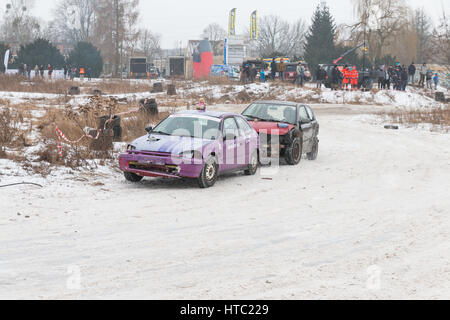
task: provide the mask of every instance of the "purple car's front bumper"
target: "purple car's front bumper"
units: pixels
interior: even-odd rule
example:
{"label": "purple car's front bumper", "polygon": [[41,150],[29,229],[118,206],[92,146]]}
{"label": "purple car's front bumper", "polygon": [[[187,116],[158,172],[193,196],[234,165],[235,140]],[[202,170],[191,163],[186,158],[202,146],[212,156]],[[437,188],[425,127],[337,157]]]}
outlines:
{"label": "purple car's front bumper", "polygon": [[187,160],[180,157],[176,157],[166,153],[150,152],[145,152],[129,151],[131,152],[124,153],[119,156],[119,163],[121,171],[133,173],[142,176],[153,177],[176,178],[199,178],[204,166],[203,161],[195,160]]}

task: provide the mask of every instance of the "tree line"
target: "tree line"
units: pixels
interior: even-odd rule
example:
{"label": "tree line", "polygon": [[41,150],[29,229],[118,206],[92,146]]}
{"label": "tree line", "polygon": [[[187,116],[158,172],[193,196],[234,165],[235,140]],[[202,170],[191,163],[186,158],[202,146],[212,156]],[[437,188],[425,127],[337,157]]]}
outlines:
{"label": "tree line", "polygon": [[[395,61],[423,63],[421,62],[450,64],[450,20],[443,7],[441,16],[437,21],[433,21],[423,8],[414,10],[403,0],[352,0],[355,17],[353,23],[337,24],[325,2],[318,5],[309,24],[301,19],[291,23],[281,17],[273,15],[264,16],[259,19],[259,36],[257,40],[248,40],[250,52],[254,57],[266,58],[276,56],[288,56],[295,59],[302,59],[314,66],[320,63],[330,63],[343,53],[365,42],[367,49],[365,57],[368,64],[390,64]],[[125,65],[129,57],[138,53],[145,54],[151,61],[161,56],[161,37],[150,30],[137,28],[139,16],[139,0],[58,0],[52,12],[53,19],[47,23],[33,16],[35,5],[40,5],[34,0],[7,0],[8,4],[0,22],[0,41],[20,43],[24,48],[37,39],[46,39],[52,43],[91,44],[101,53],[105,73],[117,76],[122,72],[120,66]],[[206,27],[200,37],[212,40],[214,52],[218,55],[222,54],[218,43],[226,37],[226,32],[222,26],[216,23]],[[359,49],[347,56],[345,62],[361,66],[363,50]]]}
{"label": "tree line", "polygon": [[[139,15],[139,0],[59,0],[52,12],[53,19],[49,22],[44,22],[33,15],[34,10],[39,3],[34,0],[8,0],[7,8],[0,23],[0,41],[8,43],[19,43],[23,47],[38,39],[47,40],[52,43],[77,44],[75,49],[86,48],[88,42],[101,52],[101,56],[104,63],[104,72],[117,76],[122,72],[121,66],[125,65],[129,57],[137,53],[147,55],[149,59],[154,59],[161,53],[160,36],[146,29],[136,28]],[[61,62],[56,60],[53,64],[57,65]]]}

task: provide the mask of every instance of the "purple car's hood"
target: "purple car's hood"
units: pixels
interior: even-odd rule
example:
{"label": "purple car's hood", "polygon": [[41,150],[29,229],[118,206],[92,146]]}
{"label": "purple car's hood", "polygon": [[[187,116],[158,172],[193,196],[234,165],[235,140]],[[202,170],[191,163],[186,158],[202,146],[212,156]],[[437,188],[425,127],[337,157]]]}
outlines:
{"label": "purple car's hood", "polygon": [[194,150],[198,151],[202,151],[204,147],[211,144],[216,141],[189,137],[169,136],[154,134],[150,134],[137,139],[131,144],[139,151],[148,151],[155,152],[170,153],[176,155],[186,151]]}

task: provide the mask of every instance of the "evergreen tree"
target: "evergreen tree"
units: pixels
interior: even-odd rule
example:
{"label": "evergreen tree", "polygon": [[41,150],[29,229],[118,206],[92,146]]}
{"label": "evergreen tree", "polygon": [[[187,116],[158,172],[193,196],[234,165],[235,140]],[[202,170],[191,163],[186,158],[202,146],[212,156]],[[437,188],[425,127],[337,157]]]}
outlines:
{"label": "evergreen tree", "polygon": [[21,46],[18,55],[18,59],[16,60],[18,64],[26,64],[30,68],[34,68],[35,65],[42,65],[46,67],[49,63],[56,69],[61,69],[64,64],[64,58],[61,54],[58,48],[51,44],[48,40],[42,39],[38,39],[33,42],[29,44]]}
{"label": "evergreen tree", "polygon": [[86,42],[79,42],[71,52],[67,60],[68,65],[76,67],[79,70],[80,67],[85,67],[86,71],[90,68],[91,76],[95,78],[99,77],[102,71],[103,67],[103,60],[101,56],[100,52],[95,46],[90,43]]}
{"label": "evergreen tree", "polygon": [[333,60],[337,58],[335,44],[335,37],[336,27],[332,16],[327,5],[325,3],[318,5],[312,19],[312,23],[309,29],[306,37],[305,56],[304,55],[306,61],[309,65],[311,71],[314,74],[319,64],[327,64],[332,63]]}

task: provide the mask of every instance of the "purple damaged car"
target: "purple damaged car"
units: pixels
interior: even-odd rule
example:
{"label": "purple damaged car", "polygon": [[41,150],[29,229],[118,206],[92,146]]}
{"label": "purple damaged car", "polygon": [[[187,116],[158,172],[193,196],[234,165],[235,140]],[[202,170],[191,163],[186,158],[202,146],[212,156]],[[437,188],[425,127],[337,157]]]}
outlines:
{"label": "purple damaged car", "polygon": [[220,174],[232,171],[244,171],[246,175],[254,175],[258,168],[258,162],[259,138],[257,133],[249,124],[245,118],[237,114],[202,111],[186,111],[169,116],[154,128],[150,127],[146,128],[147,134],[128,145],[127,152],[120,155],[119,160],[120,167],[128,181],[139,182],[145,177],[182,178],[190,178],[197,179],[201,188],[207,188],[213,186]]}

